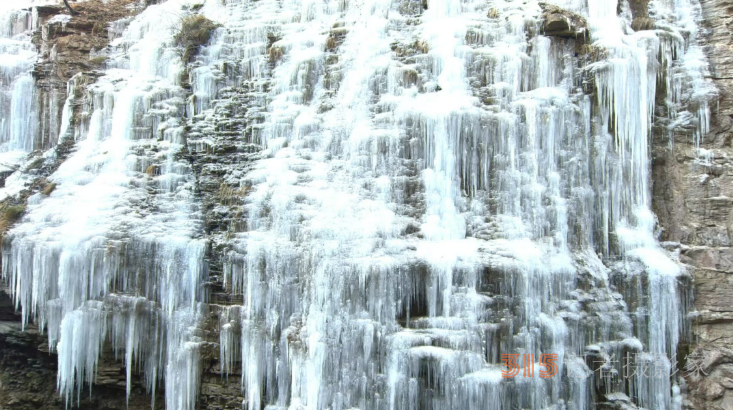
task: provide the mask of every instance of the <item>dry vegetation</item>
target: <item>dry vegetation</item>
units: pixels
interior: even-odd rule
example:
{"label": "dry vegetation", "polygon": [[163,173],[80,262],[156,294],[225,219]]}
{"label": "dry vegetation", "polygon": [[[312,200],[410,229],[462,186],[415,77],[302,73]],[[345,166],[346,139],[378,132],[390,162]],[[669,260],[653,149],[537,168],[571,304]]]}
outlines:
{"label": "dry vegetation", "polygon": [[108,57],[106,56],[96,56],[98,57],[91,58],[90,61],[92,64],[97,65],[101,65],[105,63],[107,61]]}
{"label": "dry vegetation", "polygon": [[636,31],[653,30],[655,27],[655,22],[653,19],[646,17],[638,17],[633,20],[631,25],[633,30]]}
{"label": "dry vegetation", "polygon": [[337,40],[332,36],[329,36],[326,41],[325,45],[327,50],[332,51],[333,51],[337,48],[339,44]]}
{"label": "dry vegetation", "polygon": [[415,49],[419,51],[423,54],[427,54],[429,51],[429,47],[428,43],[424,40],[419,40],[415,42]]}
{"label": "dry vegetation", "polygon": [[25,205],[12,205],[12,206],[5,202],[0,210],[0,235],[4,234],[22,215],[25,211],[26,208]]}
{"label": "dry vegetation", "polygon": [[201,46],[205,45],[209,42],[212,32],[220,26],[212,21],[201,15],[192,15],[183,18],[180,31],[174,36],[174,44],[182,49],[182,58],[185,64],[198,52]]}
{"label": "dry vegetation", "polygon": [[26,172],[29,171],[41,168],[43,165],[45,161],[43,157],[36,157],[31,163],[26,166]]}
{"label": "dry vegetation", "polygon": [[590,44],[583,44],[580,48],[580,54],[587,57],[591,62],[601,61],[607,59],[609,55],[608,49],[604,47]]}
{"label": "dry vegetation", "polygon": [[343,22],[336,22],[330,32],[329,36],[326,40],[325,46],[327,51],[335,51],[344,41],[349,31],[349,29],[345,27]]}
{"label": "dry vegetation", "polygon": [[146,169],[145,173],[150,177],[156,176],[161,174],[160,167],[161,166],[155,165],[151,165],[146,168]]}
{"label": "dry vegetation", "polygon": [[222,183],[220,186],[219,194],[220,200],[223,205],[234,205],[238,203],[245,196],[249,190],[247,187],[237,187],[239,188],[232,187],[226,184]]}
{"label": "dry vegetation", "polygon": [[283,57],[284,53],[282,47],[273,45],[274,46],[270,47],[268,52],[269,56],[269,60],[272,64],[277,62]]}
{"label": "dry vegetation", "polygon": [[56,188],[56,184],[54,183],[49,183],[45,185],[42,191],[43,194],[47,196],[51,194],[55,189]]}
{"label": "dry vegetation", "polygon": [[70,6],[78,16],[74,18],[80,18],[105,27],[107,23],[121,19],[131,14],[131,6],[137,5],[140,1],[136,0],[110,0],[104,3],[100,0],[92,0],[74,4]]}

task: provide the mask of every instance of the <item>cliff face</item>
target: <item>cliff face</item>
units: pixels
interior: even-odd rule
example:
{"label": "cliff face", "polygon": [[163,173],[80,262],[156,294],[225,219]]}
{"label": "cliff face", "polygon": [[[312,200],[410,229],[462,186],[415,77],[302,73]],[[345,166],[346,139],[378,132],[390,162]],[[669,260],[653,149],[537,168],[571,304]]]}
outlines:
{"label": "cliff face", "polygon": [[[434,118],[431,109],[411,117],[403,92],[434,95],[456,78],[435,78],[443,60],[456,64],[449,39],[415,40],[428,10],[440,2],[395,1],[405,20],[389,21],[389,32],[410,33],[378,48],[359,32],[367,29],[339,19],[317,21],[318,10],[302,9],[303,15],[271,18],[268,4],[222,0],[219,18],[228,22],[207,47],[191,51],[184,75],[160,68],[183,57],[162,48],[157,61],[129,59],[141,46],[120,35],[134,17],[155,1],[112,0],[74,4],[79,16],[53,19],[66,11],[60,6],[39,6],[33,40],[40,57],[33,70],[39,126],[20,173],[26,178],[18,192],[3,200],[2,209],[37,205],[56,189],[53,176],[94,129],[98,136],[123,124],[137,145],[122,148],[134,151],[124,212],[139,216],[152,226],[181,211],[196,227],[186,237],[199,245],[188,255],[149,238],[166,232],[135,236],[134,228],[119,223],[106,242],[95,242],[87,254],[119,262],[114,296],[91,308],[119,308],[127,316],[108,316],[116,328],[131,332],[136,318],[168,320],[131,294],[153,294],[172,282],[145,283],[140,272],[183,272],[186,259],[204,267],[194,279],[202,296],[185,294],[198,302],[195,323],[177,342],[191,349],[166,377],[182,402],[168,403],[168,409],[258,409],[297,395],[314,397],[307,383],[316,379],[336,408],[347,400],[386,409],[387,372],[408,375],[394,400],[424,408],[450,403],[449,387],[473,395],[456,408],[493,404],[540,408],[548,390],[554,403],[568,403],[570,408],[630,409],[641,402],[678,403],[676,378],[663,385],[628,388],[621,379],[587,383],[559,380],[550,385],[497,383],[499,354],[517,349],[576,350],[590,354],[580,367],[596,371],[615,354],[671,351],[682,334],[677,354],[686,375],[686,407],[733,410],[733,283],[732,210],[733,200],[733,51],[731,2],[703,2],[705,37],[701,37],[720,96],[719,107],[712,106],[712,129],[696,146],[695,122],[674,129],[674,145],[659,125],[652,134],[652,204],[659,221],[664,248],[688,267],[694,281],[695,307],[685,306],[689,281],[683,274],[655,297],[645,289],[653,281],[639,259],[620,265],[618,240],[600,231],[593,210],[607,205],[585,200],[608,178],[620,181],[604,188],[625,190],[609,213],[625,214],[645,185],[627,187],[645,156],[629,167],[595,169],[603,178],[574,165],[617,143],[605,130],[624,125],[603,123],[595,94],[608,78],[584,69],[604,59],[608,50],[585,43],[590,29],[585,17],[556,6],[522,9],[509,4],[475,4],[478,23],[465,33],[471,87],[481,112]],[[32,324],[20,331],[24,320],[5,296],[0,301],[0,409],[65,409],[67,397],[59,396],[59,387],[74,398],[73,378],[57,376],[59,356]],[[151,407],[151,373],[155,409],[166,407],[161,372],[120,346],[138,337],[143,347],[162,342],[140,332],[104,341],[94,365],[67,353],[66,357],[96,374],[81,390],[79,407],[91,409],[146,409]],[[371,203],[386,194],[399,229],[316,248],[298,224],[317,224],[331,241],[357,224],[330,227],[333,218],[311,221],[321,197],[312,196],[356,172],[375,173],[388,168],[393,185],[374,179],[350,180]],[[386,128],[393,110],[405,132],[392,141],[385,133],[351,146],[355,163],[323,170],[317,161],[339,157],[346,144],[338,134],[321,153],[314,133],[330,122],[349,122],[333,113],[352,101],[336,97],[343,86],[368,96],[352,109]],[[425,238],[453,228],[421,222],[433,211],[438,220],[474,216],[460,234],[489,243],[472,270],[457,262],[439,273],[430,256],[412,254]],[[440,177],[423,179],[424,163],[451,168],[428,155],[445,148],[424,137],[435,132],[436,121],[461,145],[463,171],[457,191],[475,202],[435,213],[434,198],[446,190]],[[377,250],[394,239],[407,241],[398,251],[409,255],[399,269],[330,266],[332,276],[307,276],[320,256],[369,243]],[[551,249],[573,248],[572,261],[553,259],[563,269],[527,273],[523,250],[500,247],[517,226],[486,215],[504,212],[538,229],[536,240]],[[150,81],[132,101],[124,123],[114,119],[131,79],[114,71],[132,66],[162,74],[170,83]],[[397,61],[359,80],[340,84],[365,50],[385,52]],[[644,1],[621,5],[617,11],[639,32],[653,27]],[[319,346],[298,313],[307,302],[331,332]],[[324,367],[339,362],[339,372],[313,375],[304,370],[325,343],[330,348]],[[290,172],[275,184],[309,187],[285,200],[266,184],[283,168]],[[292,24],[302,18],[325,27],[315,43]],[[667,90],[657,85],[657,124],[669,119]],[[78,172],[97,172],[109,150],[102,148]],[[474,286],[482,305],[479,318],[473,317],[466,289]],[[516,42],[516,56],[501,48],[480,51],[507,36]],[[684,312],[695,311],[692,340],[685,339]],[[514,93],[556,86],[561,94],[534,93],[521,100]],[[345,215],[352,211],[345,195],[329,206]],[[677,308],[666,316],[650,314],[654,302]],[[244,232],[270,229],[274,236],[244,240]],[[6,238],[5,248],[39,240],[21,236]],[[517,134],[507,134],[506,114],[517,115]],[[148,20],[133,26],[140,41],[153,23]],[[377,330],[364,319],[373,314],[388,323]],[[203,5],[190,3],[176,12],[196,15]],[[402,362],[384,353],[406,344]],[[479,361],[494,366],[462,379]],[[480,332],[463,330],[463,321],[478,320]],[[160,325],[142,321],[142,332],[157,333]],[[435,291],[445,275],[451,276],[446,291]],[[288,71],[279,63],[290,58],[299,61]],[[261,166],[292,155],[298,161]],[[638,88],[615,84],[638,98]],[[590,142],[590,133],[599,133],[608,140]],[[557,178],[579,184],[560,189]],[[518,151],[519,172],[508,159]],[[43,270],[59,258],[49,252]],[[381,220],[357,225],[366,232]],[[570,330],[551,321],[556,319],[574,324]],[[183,284],[173,291],[197,293]],[[288,248],[296,239],[307,250]],[[430,107],[441,107],[444,101],[430,100]],[[15,220],[0,225],[5,234]],[[374,54],[361,65],[385,56]],[[524,205],[512,208],[515,195]],[[699,364],[703,373],[687,371]]]}
{"label": "cliff face", "polygon": [[[65,127],[72,128],[85,121],[82,102],[87,95],[86,86],[100,76],[105,57],[94,57],[94,53],[103,50],[111,39],[112,22],[135,15],[140,9],[136,1],[118,0],[104,4],[95,2],[75,4],[78,15],[70,20],[53,18],[68,13],[64,7],[43,2],[28,19],[29,24],[35,24],[32,41],[39,55],[33,69],[35,108],[28,113],[38,126],[31,151],[23,162],[34,166],[21,168],[28,177],[14,195],[5,197],[2,201],[3,210],[12,205],[23,207],[31,194],[45,189],[50,193],[54,186],[45,179],[59,168],[73,147],[73,139],[59,141],[64,116],[69,119]],[[50,351],[46,334],[42,335],[33,323],[24,327],[15,305],[9,298],[6,287],[0,299],[0,409],[65,409],[72,405],[81,409],[151,409],[151,396],[136,376],[129,400],[126,396],[126,380],[124,367],[109,348],[99,366],[92,396],[88,386],[82,388],[85,392],[78,402],[70,403],[57,391],[58,356]],[[49,149],[54,153],[54,159],[45,162],[41,153]],[[163,408],[161,395],[157,394],[156,408]],[[67,100],[71,101],[68,113],[64,114],[63,109]],[[3,234],[9,228],[6,220],[1,229]],[[3,184],[9,172],[2,174]]]}
{"label": "cliff face", "polygon": [[733,249],[731,239],[733,232],[733,119],[733,41],[730,34],[733,17],[730,1],[711,0],[701,2],[703,14],[703,42],[710,66],[711,77],[719,93],[718,106],[712,106],[711,130],[700,143],[702,153],[698,151],[689,134],[676,132],[672,148],[665,138],[656,138],[653,147],[653,180],[654,210],[663,229],[661,240],[680,243],[682,262],[688,265],[694,277],[694,304],[693,337],[687,370],[691,404],[698,409],[733,409],[733,273]]}

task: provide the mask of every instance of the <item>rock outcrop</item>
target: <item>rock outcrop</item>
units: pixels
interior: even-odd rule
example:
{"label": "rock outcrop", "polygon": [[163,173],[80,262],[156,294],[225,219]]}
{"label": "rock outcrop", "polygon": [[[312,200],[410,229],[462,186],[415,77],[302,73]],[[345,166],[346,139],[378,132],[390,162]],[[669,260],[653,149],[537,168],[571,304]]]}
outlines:
{"label": "rock outcrop", "polygon": [[542,10],[542,35],[576,39],[579,38],[583,39],[588,35],[588,31],[586,19],[577,14],[552,4],[544,3],[539,3]]}
{"label": "rock outcrop", "polygon": [[653,182],[654,210],[663,229],[661,239],[679,244],[680,260],[688,265],[694,277],[694,292],[693,343],[687,352],[684,372],[689,386],[688,407],[703,410],[733,410],[733,311],[733,206],[733,78],[733,41],[730,36],[733,14],[727,1],[713,0],[701,2],[704,34],[702,40],[710,66],[711,78],[719,92],[719,105],[712,108],[712,128],[697,147],[690,132],[675,132],[672,145],[667,137],[657,134],[653,147]]}
{"label": "rock outcrop", "polygon": [[163,409],[161,397],[157,397],[157,403],[151,407],[151,397],[137,379],[133,387],[129,402],[126,398],[125,388],[126,384],[124,367],[114,357],[110,349],[105,355],[105,359],[100,364],[96,380],[93,388],[94,394],[90,394],[88,386],[84,388],[81,401],[68,404],[57,390],[57,356],[49,352],[46,336],[39,333],[37,328],[33,325],[22,328],[20,316],[16,314],[14,305],[5,292],[0,292],[0,409],[29,410],[59,410],[73,407],[85,410],[138,410]]}

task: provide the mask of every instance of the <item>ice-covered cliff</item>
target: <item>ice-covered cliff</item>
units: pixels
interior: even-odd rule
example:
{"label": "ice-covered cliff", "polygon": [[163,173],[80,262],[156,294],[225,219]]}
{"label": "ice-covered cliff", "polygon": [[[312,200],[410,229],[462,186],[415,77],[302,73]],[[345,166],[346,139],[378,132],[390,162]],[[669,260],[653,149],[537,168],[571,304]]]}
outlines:
{"label": "ice-covered cliff", "polygon": [[[128,396],[138,374],[153,397],[162,386],[166,409],[197,409],[202,378],[214,367],[231,384],[242,385],[241,406],[248,409],[586,409],[595,405],[657,409],[682,408],[685,385],[679,371],[687,355],[679,342],[689,340],[690,277],[672,246],[661,247],[651,193],[651,141],[684,133],[696,149],[705,140],[716,93],[699,40],[701,9],[696,1],[621,2],[596,0],[554,3],[457,0],[410,1],[170,0],[156,4],[121,0],[130,16],[90,27],[90,34],[108,33],[108,43],[83,48],[94,64],[69,75],[64,99],[38,89],[41,61],[53,62],[71,41],[50,41],[85,15],[40,17],[38,7],[4,5],[0,17],[0,135],[2,166],[6,166],[2,273],[23,322],[44,330],[50,352],[58,355],[58,388],[67,406],[79,404],[84,387],[92,388],[101,358],[110,350],[124,366]],[[557,354],[556,375],[502,377],[502,355],[519,354],[519,366],[541,368],[542,354]],[[208,23],[204,44],[183,48],[180,38]]]}

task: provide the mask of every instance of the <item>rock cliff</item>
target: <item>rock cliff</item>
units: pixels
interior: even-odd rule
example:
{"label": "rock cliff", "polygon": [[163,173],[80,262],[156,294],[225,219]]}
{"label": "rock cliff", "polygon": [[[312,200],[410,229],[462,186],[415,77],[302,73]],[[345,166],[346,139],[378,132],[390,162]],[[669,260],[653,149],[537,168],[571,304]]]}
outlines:
{"label": "rock cliff", "polygon": [[730,33],[733,17],[729,1],[701,1],[704,22],[702,39],[710,66],[710,76],[719,92],[718,104],[712,108],[711,130],[697,147],[689,133],[675,132],[673,144],[669,144],[667,138],[657,134],[652,149],[654,210],[663,229],[661,240],[673,242],[680,248],[681,261],[688,265],[694,277],[694,302],[693,337],[689,352],[688,377],[690,406],[697,409],[733,409],[733,322],[733,251],[731,239],[733,232],[733,148],[731,144],[733,135],[733,43]]}
{"label": "rock cliff", "polygon": [[[175,170],[177,176],[191,183],[207,243],[205,248],[207,302],[199,313],[202,317],[196,336],[200,343],[201,375],[196,407],[203,410],[238,409],[252,400],[241,390],[248,373],[223,345],[228,333],[239,335],[240,307],[243,303],[241,271],[246,263],[240,244],[231,239],[246,230],[246,220],[269,218],[269,202],[254,215],[244,201],[256,181],[240,182],[262,158],[262,135],[274,69],[289,47],[278,27],[266,26],[266,41],[244,48],[204,49],[201,56],[186,54],[187,66],[180,90],[166,90],[158,100],[159,118],[187,118],[183,130],[186,148],[168,158],[158,154],[168,149],[168,136],[153,135],[158,124],[149,118],[135,118],[134,132],[150,135],[151,143],[138,147],[139,165],[145,183],[137,182],[150,195],[130,207],[143,215],[162,213],[154,199],[165,194],[151,181],[163,174],[165,166]],[[703,43],[720,101],[712,107],[711,129],[699,138],[694,124],[687,127],[670,127],[663,86],[658,87],[656,121],[651,143],[653,209],[658,218],[662,246],[681,261],[692,276],[692,282],[680,277],[680,289],[693,289],[694,303],[681,309],[692,312],[692,336],[681,341],[678,352],[685,375],[683,407],[699,409],[733,409],[733,280],[733,188],[733,48],[731,3],[721,0],[703,1]],[[32,38],[40,56],[32,71],[39,102],[38,127],[30,156],[23,162],[28,178],[19,192],[2,200],[2,211],[26,204],[52,192],[55,185],[48,179],[77,147],[74,136],[88,131],[93,103],[103,99],[104,91],[89,88],[108,69],[109,47],[134,16],[155,1],[111,0],[71,4],[79,14],[70,19],[53,17],[66,14],[62,5],[35,7],[39,21]],[[61,409],[68,405],[57,390],[57,355],[32,324],[21,330],[23,320],[10,299],[0,298],[0,409]],[[103,347],[90,392],[86,382],[77,405],[83,409],[131,409],[164,408],[164,390],[159,380],[151,397],[141,362],[130,377],[111,339]],[[577,105],[583,106],[582,95],[595,93],[594,77],[578,69],[604,58],[604,50],[587,44],[590,35],[586,18],[555,5],[541,4],[538,21],[516,23],[519,30],[556,38],[554,51],[574,56],[563,69],[578,81]],[[632,288],[643,283],[624,282],[622,268],[609,269],[615,288],[584,270],[575,283],[581,290],[574,301],[588,317],[577,321],[594,333],[612,332],[593,318],[639,307],[629,306],[616,291],[642,299]],[[350,30],[338,21],[326,34],[324,65],[304,62],[292,84],[307,85],[301,99],[312,99],[310,84],[318,83],[323,92],[318,114],[334,109],[332,99],[344,75],[338,51]],[[427,93],[441,90],[417,69],[429,48],[426,42],[410,39],[390,44],[402,70],[395,82]],[[410,198],[398,212],[406,221],[424,215],[427,206],[415,161],[405,160],[400,169],[401,194]],[[508,317],[521,309],[496,294],[511,274],[486,266],[484,289],[495,309]],[[626,397],[608,395],[605,385],[584,386],[602,409],[636,408]],[[502,93],[489,88],[488,74],[476,75],[472,81],[484,109],[499,110]],[[634,31],[654,29],[645,2],[631,2],[618,11],[631,14]],[[429,1],[401,1],[399,8],[407,18],[399,28],[409,30],[432,5]],[[468,228],[476,238],[491,240],[504,236],[493,222]],[[409,326],[411,316],[427,316],[427,307],[416,301],[397,317],[401,325]],[[500,339],[511,328],[503,325],[486,330],[485,343],[506,347]],[[237,57],[244,64],[208,67],[214,53]],[[294,319],[282,337],[295,345],[300,343],[301,324]],[[486,8],[490,24],[502,25],[504,9]],[[408,223],[401,235],[422,240],[424,234],[416,224]],[[394,86],[385,74],[370,85],[378,93]],[[439,390],[422,374],[436,369],[419,368],[421,390]],[[466,43],[489,42],[478,29],[466,35]],[[219,32],[218,36],[244,37],[241,26]],[[421,124],[408,118],[411,132],[419,135]],[[307,181],[306,164],[294,178]],[[0,224],[2,234],[12,227],[13,219]],[[538,86],[538,73],[525,80]],[[486,202],[496,209],[497,198],[488,198]],[[382,145],[376,150],[382,154],[392,148]],[[386,107],[373,106],[375,117]],[[261,70],[255,79],[248,70]],[[197,4],[185,11],[196,14]],[[295,202],[307,205],[307,196]],[[466,181],[463,194],[472,188]],[[687,371],[699,365],[701,372]],[[402,147],[407,153],[417,148]]]}

